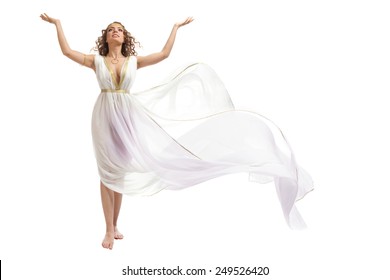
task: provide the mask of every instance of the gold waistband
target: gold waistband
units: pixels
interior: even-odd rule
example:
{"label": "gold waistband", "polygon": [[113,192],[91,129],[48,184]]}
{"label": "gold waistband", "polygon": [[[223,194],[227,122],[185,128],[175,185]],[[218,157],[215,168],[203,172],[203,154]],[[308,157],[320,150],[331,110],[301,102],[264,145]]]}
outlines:
{"label": "gold waistband", "polygon": [[129,93],[129,91],[128,90],[120,89],[101,89],[101,92],[108,93],[106,92],[117,93]]}

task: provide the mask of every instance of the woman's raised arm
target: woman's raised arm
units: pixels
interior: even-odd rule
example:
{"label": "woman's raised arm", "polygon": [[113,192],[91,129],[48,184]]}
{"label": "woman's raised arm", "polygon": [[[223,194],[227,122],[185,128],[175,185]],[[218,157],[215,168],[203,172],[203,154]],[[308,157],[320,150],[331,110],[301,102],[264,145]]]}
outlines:
{"label": "woman's raised arm", "polygon": [[190,23],[193,21],[193,17],[188,17],[187,19],[182,22],[178,23],[176,23],[173,27],[169,37],[166,43],[161,51],[145,56],[138,56],[137,58],[138,68],[139,68],[155,64],[165,59],[169,56],[175,41],[177,30],[181,27]]}
{"label": "woman's raised arm", "polygon": [[43,20],[53,24],[56,26],[57,34],[60,47],[63,54],[72,60],[80,64],[88,67],[94,69],[94,55],[87,55],[71,49],[67,41],[62,28],[60,20],[50,17],[45,13],[40,15],[41,19]]}

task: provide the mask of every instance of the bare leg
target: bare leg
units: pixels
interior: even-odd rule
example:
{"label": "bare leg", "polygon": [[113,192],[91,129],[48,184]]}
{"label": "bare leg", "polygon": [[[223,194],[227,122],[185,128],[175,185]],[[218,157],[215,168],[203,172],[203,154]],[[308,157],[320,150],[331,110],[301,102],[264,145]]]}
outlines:
{"label": "bare leg", "polygon": [[111,250],[113,248],[115,232],[114,219],[115,192],[109,189],[101,182],[100,184],[101,192],[101,198],[106,225],[106,234],[102,244],[103,247]]}
{"label": "bare leg", "polygon": [[122,194],[120,193],[114,192],[114,217],[113,221],[114,229],[114,238],[117,239],[123,239],[123,236],[119,231],[117,227],[117,222],[120,211],[122,200]]}

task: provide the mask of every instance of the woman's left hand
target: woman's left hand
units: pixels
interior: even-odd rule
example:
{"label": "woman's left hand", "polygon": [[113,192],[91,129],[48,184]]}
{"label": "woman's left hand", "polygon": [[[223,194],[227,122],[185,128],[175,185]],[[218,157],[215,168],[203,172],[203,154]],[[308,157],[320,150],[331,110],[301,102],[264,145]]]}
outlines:
{"label": "woman's left hand", "polygon": [[180,27],[186,25],[190,23],[194,20],[193,17],[188,17],[182,22],[176,23],[175,26]]}

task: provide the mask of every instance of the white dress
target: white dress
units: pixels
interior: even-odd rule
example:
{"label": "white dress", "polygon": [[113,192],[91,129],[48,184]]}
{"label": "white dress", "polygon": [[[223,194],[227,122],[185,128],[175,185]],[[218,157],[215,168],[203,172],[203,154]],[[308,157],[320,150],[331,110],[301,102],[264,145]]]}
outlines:
{"label": "white dress", "polygon": [[231,100],[224,86],[213,70],[205,64],[193,64],[180,71],[162,84],[142,92],[132,93],[131,87],[135,79],[137,67],[137,58],[133,56],[128,57],[122,67],[119,85],[103,56],[95,55],[96,75],[101,91],[94,108],[92,119],[92,133],[99,174],[104,185],[117,192],[132,195],[150,195],[165,189],[179,189],[186,188],[216,177],[237,172],[248,172],[250,180],[262,183],[273,181],[288,225],[292,228],[306,227],[295,206],[295,202],[312,190],[313,184],[309,175],[297,165],[289,145],[280,130],[267,119],[253,112],[235,110]]}

